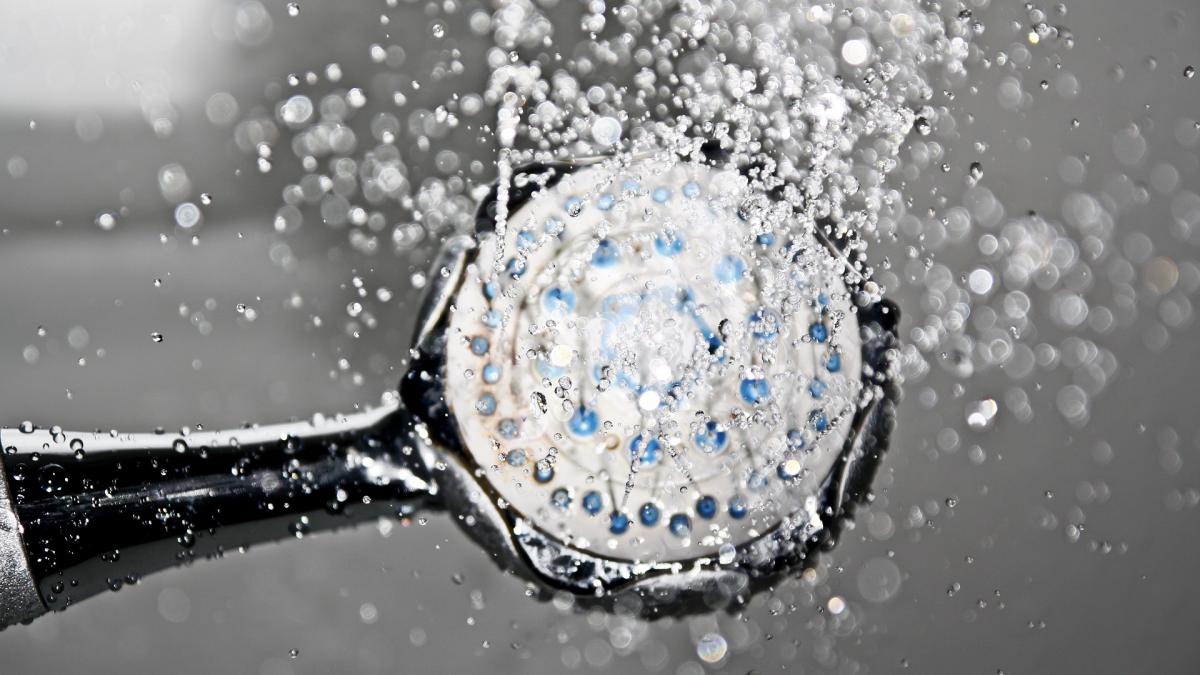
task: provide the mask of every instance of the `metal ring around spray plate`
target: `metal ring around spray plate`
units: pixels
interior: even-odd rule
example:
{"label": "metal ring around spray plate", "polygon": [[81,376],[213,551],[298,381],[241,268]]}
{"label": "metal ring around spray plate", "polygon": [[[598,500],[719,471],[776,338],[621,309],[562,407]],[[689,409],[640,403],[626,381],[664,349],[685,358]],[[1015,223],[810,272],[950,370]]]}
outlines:
{"label": "metal ring around spray plate", "polygon": [[[428,430],[457,458],[464,503],[477,505],[469,530],[488,545],[506,543],[510,559],[558,587],[594,592],[654,580],[656,588],[687,586],[684,570],[723,569],[718,575],[759,576],[795,566],[816,540],[830,538],[886,443],[892,385],[887,375],[897,313],[888,303],[862,302],[862,278],[820,232],[796,230],[786,239],[752,229],[741,209],[756,196],[741,173],[680,161],[665,173],[649,162],[542,167],[520,175],[504,229],[481,237],[478,249],[458,251],[444,284],[440,318],[424,317],[418,360],[402,388],[411,407],[438,400],[427,416]],[[803,252],[822,262],[801,279],[787,263]],[[772,425],[746,425],[745,420],[765,411],[775,420]],[[778,306],[765,302],[760,284],[770,287]]]}

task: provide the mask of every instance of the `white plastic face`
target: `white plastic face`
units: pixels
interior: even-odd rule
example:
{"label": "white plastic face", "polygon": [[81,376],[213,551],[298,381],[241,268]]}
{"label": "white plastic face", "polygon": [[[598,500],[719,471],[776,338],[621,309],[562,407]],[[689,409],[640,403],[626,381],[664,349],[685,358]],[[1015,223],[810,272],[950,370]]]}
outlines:
{"label": "white plastic face", "polygon": [[[615,162],[576,170],[520,207],[495,234],[486,235],[455,299],[448,330],[446,396],[466,448],[502,499],[537,527],[577,549],[610,558],[642,562],[669,562],[711,555],[757,538],[809,504],[843,449],[859,397],[862,364],[859,330],[843,277],[844,265],[788,212],[751,192],[741,175],[689,162],[640,161],[621,167]],[[747,216],[744,205],[755,198],[775,214]]]}

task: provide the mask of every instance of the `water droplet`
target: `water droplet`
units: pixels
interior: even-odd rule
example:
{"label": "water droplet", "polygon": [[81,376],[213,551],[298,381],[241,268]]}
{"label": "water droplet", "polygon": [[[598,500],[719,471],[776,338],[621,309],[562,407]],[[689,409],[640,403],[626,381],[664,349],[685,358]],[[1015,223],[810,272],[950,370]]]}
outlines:
{"label": "water droplet", "polygon": [[842,47],[841,54],[844,61],[851,66],[856,67],[860,67],[867,64],[871,58],[871,54],[872,48],[870,42],[864,38],[852,39],[845,42]]}
{"label": "water droplet", "polygon": [[844,598],[836,595],[831,597],[830,597],[826,604],[826,606],[830,613],[836,616],[841,614],[846,610],[847,606]]}
{"label": "water droplet", "polygon": [[591,130],[592,136],[596,143],[603,147],[609,147],[615,145],[620,142],[622,131],[621,123],[615,117],[603,116],[595,119],[592,124]]}
{"label": "water droplet", "polygon": [[718,555],[718,562],[723,565],[728,565],[734,562],[736,555],[736,549],[732,544],[726,543],[719,548]]}
{"label": "water droplet", "polygon": [[66,470],[60,465],[51,463],[42,467],[38,475],[38,481],[42,490],[47,493],[51,494],[55,494],[64,490],[69,479]]}
{"label": "water droplet", "polygon": [[709,633],[702,636],[697,643],[696,651],[699,658],[706,663],[713,664],[717,663],[724,659],[727,653],[728,646],[726,640],[722,635],[715,633]]}
{"label": "water droplet", "polygon": [[194,228],[202,222],[202,214],[198,206],[191,202],[183,202],[178,205],[174,212],[174,217],[177,225],[181,228],[187,230]]}

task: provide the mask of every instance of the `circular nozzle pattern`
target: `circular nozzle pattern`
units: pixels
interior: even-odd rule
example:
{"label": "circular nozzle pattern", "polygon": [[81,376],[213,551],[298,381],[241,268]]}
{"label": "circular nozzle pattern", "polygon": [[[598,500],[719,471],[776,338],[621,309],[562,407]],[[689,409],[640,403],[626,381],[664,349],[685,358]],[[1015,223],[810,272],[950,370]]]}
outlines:
{"label": "circular nozzle pattern", "polygon": [[741,172],[663,156],[624,161],[613,159],[572,171],[552,186],[537,191],[482,240],[454,303],[447,334],[446,397],[466,449],[505,504],[566,545],[607,558],[652,563],[694,559],[751,542],[776,528],[786,518],[818,519],[816,501],[846,444],[863,389],[862,341],[853,300],[850,263],[817,232],[818,225],[790,205],[755,189]]}

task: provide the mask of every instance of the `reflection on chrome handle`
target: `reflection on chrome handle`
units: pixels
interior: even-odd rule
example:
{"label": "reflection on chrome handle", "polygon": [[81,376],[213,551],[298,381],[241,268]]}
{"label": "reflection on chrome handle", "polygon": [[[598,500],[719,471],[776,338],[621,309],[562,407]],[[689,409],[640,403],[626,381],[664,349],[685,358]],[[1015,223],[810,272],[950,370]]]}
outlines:
{"label": "reflection on chrome handle", "polygon": [[29,572],[47,608],[56,610],[107,589],[115,590],[149,572],[205,557],[219,557],[228,549],[334,527],[396,510],[407,512],[433,492],[423,460],[413,444],[409,416],[393,404],[368,413],[306,422],[187,434],[70,433],[58,430],[0,429],[12,509],[19,521]]}

